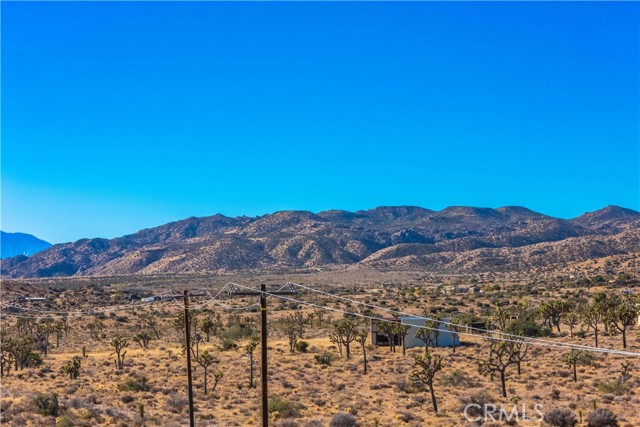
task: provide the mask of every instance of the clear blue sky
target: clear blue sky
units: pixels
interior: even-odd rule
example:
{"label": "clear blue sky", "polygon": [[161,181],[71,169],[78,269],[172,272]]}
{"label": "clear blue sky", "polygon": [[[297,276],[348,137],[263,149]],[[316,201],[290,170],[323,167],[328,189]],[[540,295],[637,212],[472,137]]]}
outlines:
{"label": "clear blue sky", "polygon": [[190,216],[262,214],[284,209],[365,209],[380,205],[419,205],[437,210],[450,205],[488,206],[519,205],[566,218],[613,204],[640,210],[639,73],[639,3],[233,3],[62,3],[2,2],[2,230],[28,232],[55,243],[86,237],[113,237]]}

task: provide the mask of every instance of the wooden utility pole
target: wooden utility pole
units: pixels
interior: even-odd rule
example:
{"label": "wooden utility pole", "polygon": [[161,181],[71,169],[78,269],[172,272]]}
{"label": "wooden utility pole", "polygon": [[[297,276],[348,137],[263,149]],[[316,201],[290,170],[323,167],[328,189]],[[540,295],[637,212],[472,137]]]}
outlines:
{"label": "wooden utility pole", "polygon": [[189,303],[188,291],[184,290],[184,322],[185,338],[186,350],[187,364],[188,386],[189,409],[190,427],[195,427],[194,415],[193,394],[192,374],[191,359],[190,332]]}
{"label": "wooden utility pole", "polygon": [[261,396],[262,424],[263,427],[268,427],[269,414],[268,411],[268,374],[267,351],[267,316],[266,291],[266,285],[261,283],[260,290],[260,302],[261,324],[261,384],[262,392]]}
{"label": "wooden utility pole", "polygon": [[261,407],[262,427],[268,427],[269,423],[268,396],[268,384],[267,337],[267,295],[290,295],[298,293],[290,283],[286,291],[282,291],[267,292],[265,283],[260,285],[260,293],[253,290],[240,290],[233,284],[228,284],[228,296],[237,296],[260,295],[261,341]]}

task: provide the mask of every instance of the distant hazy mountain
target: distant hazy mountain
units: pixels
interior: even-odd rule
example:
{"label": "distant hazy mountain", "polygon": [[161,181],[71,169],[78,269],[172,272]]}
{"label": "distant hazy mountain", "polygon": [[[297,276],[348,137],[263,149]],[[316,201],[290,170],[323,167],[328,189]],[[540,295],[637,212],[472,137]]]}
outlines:
{"label": "distant hazy mountain", "polygon": [[3,259],[20,255],[30,256],[53,245],[32,235],[23,233],[9,233],[0,231],[0,241],[1,245],[0,252],[0,257]]}
{"label": "distant hazy mountain", "polygon": [[73,243],[59,244],[30,257],[20,256],[2,261],[2,273],[7,277],[42,277],[80,275],[158,274],[311,268],[337,265],[383,269],[405,269],[448,272],[465,271],[501,271],[541,267],[629,253],[640,253],[640,212],[613,206],[569,220],[547,216],[522,207],[505,207],[496,209],[469,207],[450,207],[439,211],[407,206],[378,208],[353,212],[334,210],[317,213],[302,211],[283,211],[259,217],[242,217],[232,218],[221,215],[198,218],[189,218],[114,239],[83,239]]}

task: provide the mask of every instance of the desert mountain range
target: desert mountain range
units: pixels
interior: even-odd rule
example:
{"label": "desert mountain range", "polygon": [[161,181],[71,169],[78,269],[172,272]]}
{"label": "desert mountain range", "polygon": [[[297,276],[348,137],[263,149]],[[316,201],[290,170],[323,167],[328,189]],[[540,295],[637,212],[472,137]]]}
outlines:
{"label": "desert mountain range", "polygon": [[0,231],[0,258],[7,258],[19,255],[24,255],[28,256],[45,249],[51,246],[51,244],[32,235],[24,233],[12,233]]}
{"label": "desert mountain range", "polygon": [[36,277],[217,272],[223,273],[251,270],[281,270],[340,266],[386,270],[421,270],[439,272],[475,272],[510,271],[576,262],[622,254],[640,253],[640,212],[612,206],[568,220],[552,217],[521,207],[484,208],[468,207],[451,207],[438,211],[410,206],[397,206],[352,212],[337,210],[314,213],[306,211],[283,211],[257,217],[228,217],[221,215],[188,218],[114,239],[83,239],[72,243],[58,244],[31,256],[17,256],[2,261],[2,276],[7,277]]}

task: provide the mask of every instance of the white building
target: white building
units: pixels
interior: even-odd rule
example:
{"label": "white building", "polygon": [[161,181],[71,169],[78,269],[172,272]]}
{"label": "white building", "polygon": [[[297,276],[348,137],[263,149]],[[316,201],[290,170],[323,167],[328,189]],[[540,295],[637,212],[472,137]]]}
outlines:
{"label": "white building", "polygon": [[[424,319],[417,317],[400,317],[398,318],[384,318],[383,321],[394,322],[398,322],[411,326],[405,338],[405,344],[406,348],[420,347],[424,347],[425,343],[415,336],[417,332],[425,323]],[[455,346],[460,346],[459,336],[452,333],[447,323],[451,321],[446,317],[438,326],[437,347],[452,347],[455,339]],[[370,326],[371,344],[375,346],[389,346],[389,340],[387,336],[379,332],[378,325],[379,320],[372,319]],[[396,345],[401,345],[400,337],[396,335],[394,339]],[[435,343],[435,331],[431,332],[431,341]]]}

